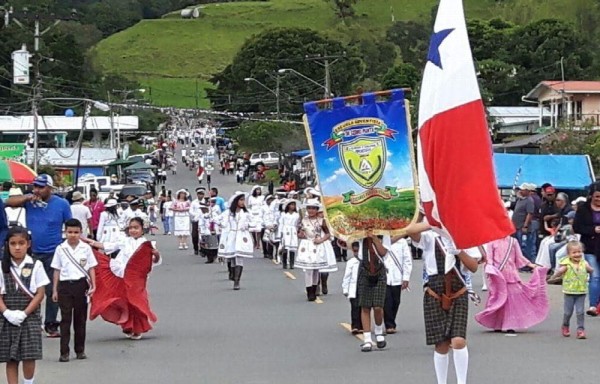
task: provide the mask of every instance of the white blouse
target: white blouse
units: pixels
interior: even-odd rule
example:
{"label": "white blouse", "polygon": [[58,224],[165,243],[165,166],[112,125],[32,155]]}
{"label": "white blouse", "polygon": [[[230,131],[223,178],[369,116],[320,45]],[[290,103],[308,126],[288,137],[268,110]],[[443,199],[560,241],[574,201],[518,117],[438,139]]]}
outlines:
{"label": "white blouse", "polygon": [[[110,260],[110,267],[112,272],[117,276],[123,278],[128,261],[141,245],[148,240],[142,236],[142,237],[135,239],[131,237],[124,237],[115,243],[104,243],[104,249],[106,253],[112,253],[118,250],[120,250],[116,257]],[[153,263],[153,267],[162,264],[162,258],[159,258],[158,262]]]}
{"label": "white blouse", "polygon": [[[35,294],[38,288],[50,284],[50,280],[46,274],[42,263],[38,260],[34,261],[31,256],[27,255],[22,262],[18,265],[13,262],[11,264],[16,270],[17,274],[22,275],[25,264],[31,263],[35,264],[30,272],[32,277],[30,281],[29,289],[32,294]],[[6,283],[4,280],[3,275],[4,274],[0,273],[0,294],[6,294]]]}

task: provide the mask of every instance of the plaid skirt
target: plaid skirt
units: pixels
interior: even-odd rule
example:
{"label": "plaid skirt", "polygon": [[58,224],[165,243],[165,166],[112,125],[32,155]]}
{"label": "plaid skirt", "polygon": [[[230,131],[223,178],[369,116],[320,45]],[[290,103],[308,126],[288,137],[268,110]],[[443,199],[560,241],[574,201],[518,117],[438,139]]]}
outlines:
{"label": "plaid skirt", "polygon": [[42,360],[42,343],[41,320],[38,310],[27,317],[20,327],[15,326],[10,323],[3,317],[0,320],[0,363],[12,361],[37,360]]}
{"label": "plaid skirt", "polygon": [[375,284],[370,283],[367,271],[363,268],[359,267],[357,284],[358,306],[362,308],[371,308],[378,307],[383,308],[386,294],[387,279],[385,269],[382,268],[379,273],[377,283]]}
{"label": "plaid skirt", "polygon": [[[426,345],[434,345],[441,342],[448,341],[455,337],[466,338],[466,334],[468,317],[468,296],[467,292],[455,299],[449,311],[444,311],[440,302],[426,292],[424,292],[424,300],[423,298]],[[444,292],[444,275],[430,276],[428,287],[441,296]],[[464,286],[455,274],[453,275],[452,286],[453,293],[459,290]]]}

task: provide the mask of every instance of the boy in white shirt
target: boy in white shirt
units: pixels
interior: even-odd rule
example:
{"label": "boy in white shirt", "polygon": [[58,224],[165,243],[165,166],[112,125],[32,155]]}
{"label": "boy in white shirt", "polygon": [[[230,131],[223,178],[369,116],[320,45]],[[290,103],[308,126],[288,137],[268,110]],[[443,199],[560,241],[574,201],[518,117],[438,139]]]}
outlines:
{"label": "boy in white shirt", "polygon": [[68,362],[71,325],[73,322],[74,334],[74,347],[77,359],[86,359],[85,348],[86,325],[88,304],[88,297],[91,297],[95,289],[95,267],[97,262],[90,245],[81,241],[82,227],[81,222],[76,219],[70,219],[65,224],[66,239],[56,250],[51,265],[54,270],[53,289],[52,300],[58,302],[61,312],[60,335],[60,362]]}
{"label": "boy in white shirt", "polygon": [[357,288],[358,272],[360,267],[359,252],[360,244],[357,242],[353,242],[352,247],[353,257],[347,260],[345,271],[342,284],[342,293],[350,300],[351,310],[351,331],[353,335],[362,333],[361,310],[358,305]]}
{"label": "boy in white shirt", "polygon": [[396,333],[396,324],[395,320],[401,301],[401,291],[409,288],[410,277],[412,270],[412,256],[406,238],[397,237],[392,239],[392,244],[388,252],[388,256],[384,260],[387,272],[387,284],[384,308],[384,321],[387,335]]}

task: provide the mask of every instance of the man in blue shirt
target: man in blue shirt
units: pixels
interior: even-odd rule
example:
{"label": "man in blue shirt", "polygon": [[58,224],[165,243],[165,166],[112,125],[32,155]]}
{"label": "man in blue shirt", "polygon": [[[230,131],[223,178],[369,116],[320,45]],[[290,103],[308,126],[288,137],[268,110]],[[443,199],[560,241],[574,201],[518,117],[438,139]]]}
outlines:
{"label": "man in blue shirt", "polygon": [[[31,233],[32,239],[32,256],[43,263],[46,273],[51,281],[54,275],[51,263],[55,250],[62,242],[62,235],[63,223],[72,218],[71,210],[67,201],[58,196],[52,195],[53,181],[50,175],[42,174],[33,180],[33,193],[22,196],[11,196],[5,204],[11,207],[25,207],[27,227]],[[46,286],[46,304],[44,329],[48,337],[60,337],[58,329],[59,325],[57,321],[58,305],[52,301],[52,283]]]}
{"label": "man in blue shirt", "polygon": [[221,211],[221,212],[225,212],[225,211],[227,208],[225,202],[225,201],[222,197],[218,196],[218,190],[216,187],[212,187],[210,191],[210,196],[211,198],[215,198],[216,204],[220,207]]}

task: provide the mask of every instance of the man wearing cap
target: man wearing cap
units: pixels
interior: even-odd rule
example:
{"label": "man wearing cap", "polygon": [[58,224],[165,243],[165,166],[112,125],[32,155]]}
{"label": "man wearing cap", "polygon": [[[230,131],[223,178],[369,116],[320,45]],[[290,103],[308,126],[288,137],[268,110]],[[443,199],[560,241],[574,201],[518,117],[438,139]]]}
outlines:
{"label": "man wearing cap", "polygon": [[531,194],[529,183],[524,183],[518,188],[517,199],[512,217],[513,223],[516,229],[516,238],[520,243],[523,254],[531,261],[534,261],[536,255],[531,255],[531,243],[536,239],[529,235],[530,233],[530,225],[532,221],[535,210],[535,206],[533,198],[529,195]]}
{"label": "man wearing cap", "polygon": [[[560,216],[559,209],[556,204],[556,190],[553,186],[548,184],[543,190],[544,201],[541,208],[541,217],[544,224],[545,222],[550,229],[552,220]],[[545,235],[550,233],[544,230]],[[542,225],[542,229],[546,227]]]}
{"label": "man wearing cap", "polygon": [[72,196],[72,202],[71,209],[72,217],[79,220],[82,226],[81,235],[84,238],[86,238],[93,234],[90,232],[92,215],[90,210],[87,206],[83,204],[84,198],[83,194],[79,191],[75,191]]}
{"label": "man wearing cap", "polygon": [[[52,281],[53,273],[51,263],[55,250],[62,242],[62,231],[63,223],[72,218],[70,206],[66,200],[52,194],[52,190],[54,186],[52,177],[46,174],[41,174],[33,180],[33,193],[22,196],[11,196],[7,201],[7,205],[11,207],[25,207],[27,227],[31,231],[32,243],[32,256],[43,263],[46,273]],[[59,322],[57,322],[58,304],[52,301],[52,284],[47,284],[46,289],[45,316],[44,329],[48,337],[61,337],[58,330]]]}
{"label": "man wearing cap", "polygon": [[192,223],[192,245],[194,250],[194,254],[197,255],[199,254],[199,221],[201,218],[202,213],[201,208],[201,204],[203,204],[206,192],[206,189],[202,187],[198,187],[196,190],[197,198],[192,201],[190,208],[190,216]]}

